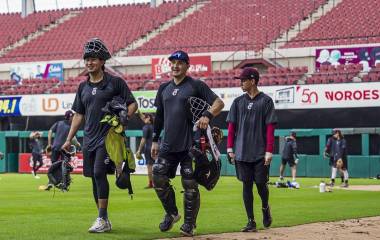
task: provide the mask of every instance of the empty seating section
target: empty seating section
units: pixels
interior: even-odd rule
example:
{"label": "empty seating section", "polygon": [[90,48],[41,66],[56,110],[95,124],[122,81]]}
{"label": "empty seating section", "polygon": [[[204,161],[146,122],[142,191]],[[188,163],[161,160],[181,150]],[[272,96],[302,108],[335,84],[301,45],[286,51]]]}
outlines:
{"label": "empty seating section", "polygon": [[55,22],[59,18],[66,14],[69,11],[63,10],[58,11],[46,11],[34,13],[29,15],[25,18],[22,18],[20,13],[0,14],[0,26],[1,30],[0,39],[0,50],[20,40],[30,34],[37,31],[43,27]]}
{"label": "empty seating section", "polygon": [[15,81],[9,80],[0,80],[0,94],[3,95],[16,95],[37,94],[42,94],[47,93],[49,89],[51,89],[59,83],[59,79],[31,79],[29,80],[24,80],[23,79],[22,84],[18,85]]}
{"label": "empty seating section", "polygon": [[42,61],[60,59],[80,59],[82,55],[83,44],[90,38],[95,36],[101,38],[107,45],[111,53],[114,53],[140,37],[146,34],[193,4],[193,1],[183,1],[181,2],[165,3],[156,8],[151,8],[149,4],[137,4],[107,7],[98,7],[81,9],[79,14],[47,32],[39,37],[11,51],[4,56],[0,58],[0,62],[11,62]]}
{"label": "empty seating section", "polygon": [[248,1],[234,0],[212,0],[203,7],[203,8],[157,36],[139,48],[130,52],[129,55],[147,55],[166,54],[176,49],[180,48],[191,53],[198,52],[214,52],[227,51],[250,50],[258,50],[262,49],[273,40],[278,37],[289,28],[305,17],[311,12],[327,1],[325,0],[317,0],[313,1],[307,0],[252,0]]}
{"label": "empty seating section", "polygon": [[359,73],[361,72],[363,68],[362,65],[357,65],[352,64],[348,65],[340,65],[336,66],[328,65],[323,65],[320,67],[320,71],[313,74],[309,77],[307,78],[306,83],[309,84],[315,84],[338,83],[342,83],[353,82],[353,78],[355,77],[359,77]]}
{"label": "empty seating section", "polygon": [[283,48],[305,47],[316,46],[343,45],[353,44],[376,43],[380,43],[380,10],[380,0],[344,0],[327,14],[311,25],[305,30],[300,33],[293,40],[286,44]]}
{"label": "empty seating section", "polygon": [[[288,85],[307,84],[318,84],[341,83],[346,83],[355,82],[355,77],[358,81],[367,82],[373,82],[380,81],[380,63],[369,72],[362,72],[362,65],[344,65],[332,66],[322,65],[318,72],[308,74],[308,67],[299,67],[289,68],[285,67],[269,68],[266,73],[261,74],[259,86]],[[21,85],[17,85],[15,81],[7,80],[0,80],[0,95],[45,94],[76,93],[79,83],[86,80],[87,76],[79,76],[77,77],[71,77],[62,82],[56,79],[44,80],[39,79],[23,80]],[[192,73],[191,77],[203,80],[210,88],[223,88],[240,87],[240,81],[233,77],[238,76],[241,70],[239,69],[232,69],[230,70],[213,71],[207,77],[199,73]],[[123,77],[132,91],[147,90],[157,90],[161,83],[172,80],[170,75],[165,75],[159,80],[153,80],[150,73],[142,74],[125,74]]]}
{"label": "empty seating section", "polygon": [[363,83],[364,82],[375,82],[380,81],[380,63],[377,63],[376,66],[369,71],[368,74],[362,76]]}

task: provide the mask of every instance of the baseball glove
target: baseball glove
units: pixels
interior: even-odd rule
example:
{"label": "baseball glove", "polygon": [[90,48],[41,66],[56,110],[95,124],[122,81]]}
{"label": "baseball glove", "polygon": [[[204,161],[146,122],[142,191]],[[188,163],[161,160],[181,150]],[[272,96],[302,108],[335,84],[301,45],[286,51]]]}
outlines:
{"label": "baseball glove", "polygon": [[51,155],[52,149],[51,145],[48,145],[45,149],[46,155]]}
{"label": "baseball glove", "polygon": [[220,144],[223,139],[223,133],[221,129],[217,127],[213,127],[211,130],[211,131],[213,138],[214,141],[217,145]]}
{"label": "baseball glove", "polygon": [[343,161],[341,158],[337,160],[336,165],[337,168],[340,169],[342,168],[344,164],[343,165]]}

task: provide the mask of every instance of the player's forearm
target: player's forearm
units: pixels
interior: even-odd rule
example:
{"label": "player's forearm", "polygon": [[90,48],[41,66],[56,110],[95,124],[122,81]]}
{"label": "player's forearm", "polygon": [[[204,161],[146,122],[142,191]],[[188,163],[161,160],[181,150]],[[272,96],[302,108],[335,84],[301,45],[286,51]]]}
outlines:
{"label": "player's forearm", "polygon": [[49,130],[48,135],[48,145],[51,145],[52,134],[52,130]]}
{"label": "player's forearm", "polygon": [[138,103],[134,102],[129,105],[128,106],[128,113],[127,113],[129,118],[131,118],[134,113],[135,113],[138,108],[137,104]]}
{"label": "player's forearm", "polygon": [[153,135],[153,142],[158,142],[158,140],[160,136],[161,132],[163,128],[164,122],[164,118],[162,109],[158,108],[157,107],[155,122],[154,120]]}
{"label": "player's forearm", "polygon": [[84,118],[85,117],[81,114],[75,113],[71,124],[70,130],[68,136],[66,140],[71,142],[71,141],[74,137],[81,125]]}
{"label": "player's forearm", "polygon": [[208,110],[213,116],[214,117],[220,114],[221,110],[222,111],[224,107],[224,102],[219,98],[217,98],[213,103],[209,110]]}
{"label": "player's forearm", "polygon": [[146,139],[144,138],[142,138],[139,146],[138,151],[140,151],[141,152],[146,142]]}

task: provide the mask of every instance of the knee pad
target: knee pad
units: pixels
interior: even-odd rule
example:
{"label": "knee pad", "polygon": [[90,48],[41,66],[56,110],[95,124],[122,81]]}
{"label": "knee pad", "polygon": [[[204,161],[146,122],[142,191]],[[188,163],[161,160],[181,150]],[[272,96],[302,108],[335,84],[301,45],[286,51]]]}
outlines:
{"label": "knee pad", "polygon": [[183,179],[193,179],[193,174],[194,174],[192,166],[192,164],[184,166],[181,166],[181,175]]}
{"label": "knee pad", "polygon": [[161,189],[165,189],[169,187],[169,179],[167,175],[168,171],[169,168],[166,160],[162,158],[160,158],[153,164],[152,173],[152,174],[154,186],[156,190]]}
{"label": "knee pad", "polygon": [[185,191],[186,192],[199,192],[198,188],[198,184],[195,179],[188,179],[183,177],[182,180],[182,184]]}

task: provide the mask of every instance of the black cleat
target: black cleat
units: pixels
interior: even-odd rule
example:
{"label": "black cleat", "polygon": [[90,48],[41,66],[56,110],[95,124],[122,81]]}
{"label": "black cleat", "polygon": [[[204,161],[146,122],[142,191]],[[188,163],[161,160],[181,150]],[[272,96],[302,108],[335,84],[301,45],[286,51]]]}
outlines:
{"label": "black cleat", "polygon": [[179,221],[181,217],[179,214],[175,215],[166,214],[163,220],[159,225],[159,229],[163,232],[169,231],[173,226],[174,224],[175,223]]}
{"label": "black cleat", "polygon": [[272,219],[270,210],[270,206],[268,204],[267,208],[262,208],[263,216],[263,224],[265,228],[269,228],[270,227],[272,223]]}
{"label": "black cleat", "polygon": [[195,227],[193,224],[185,223],[180,227],[181,234],[184,236],[188,237],[192,237],[194,235],[194,231]]}
{"label": "black cleat", "polygon": [[257,232],[256,226],[256,222],[253,219],[249,219],[249,220],[246,226],[241,229],[241,232]]}

